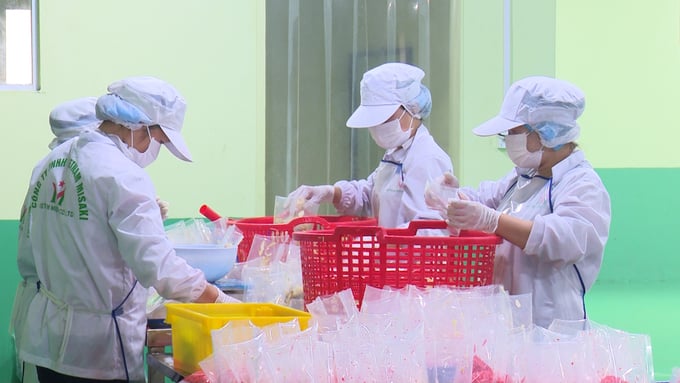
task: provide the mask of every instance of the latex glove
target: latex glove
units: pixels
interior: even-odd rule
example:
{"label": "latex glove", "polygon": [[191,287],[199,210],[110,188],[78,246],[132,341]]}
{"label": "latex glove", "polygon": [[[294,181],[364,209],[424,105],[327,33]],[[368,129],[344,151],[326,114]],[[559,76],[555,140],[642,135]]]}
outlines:
{"label": "latex glove", "polygon": [[322,203],[328,202],[329,203],[333,201],[335,187],[332,185],[326,185],[312,186],[302,185],[288,195],[286,206],[283,208],[289,210],[293,213],[292,216],[296,216],[301,211],[317,211],[319,205]]}
{"label": "latex glove", "polygon": [[453,199],[449,201],[447,211],[447,221],[449,225],[459,229],[466,229],[483,231],[489,233],[493,233],[496,231],[501,213],[478,202],[472,201],[462,193],[459,193],[459,199]]}
{"label": "latex glove", "polygon": [[169,203],[166,201],[162,200],[158,197],[156,197],[156,201],[159,207],[161,212],[161,216],[163,220],[166,220],[169,209]]}
{"label": "latex glove", "polygon": [[214,303],[241,303],[241,301],[226,294],[222,291],[223,290],[218,289],[218,295]]}
{"label": "latex glove", "polygon": [[430,208],[438,211],[443,219],[447,219],[447,206],[450,199],[454,198],[458,198],[458,191],[459,183],[457,178],[451,173],[447,172],[432,181],[427,183],[424,194],[426,205]]}

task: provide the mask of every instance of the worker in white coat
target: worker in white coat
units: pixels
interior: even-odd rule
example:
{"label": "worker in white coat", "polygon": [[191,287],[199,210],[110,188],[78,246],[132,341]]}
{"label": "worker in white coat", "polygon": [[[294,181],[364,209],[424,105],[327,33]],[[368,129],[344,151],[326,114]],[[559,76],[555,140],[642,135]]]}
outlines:
{"label": "worker in white coat", "polygon": [[449,156],[436,142],[422,121],[431,113],[432,101],[429,89],[421,83],[425,73],[418,67],[401,63],[386,63],[370,70],[364,74],[360,84],[361,104],[348,119],[346,125],[351,128],[367,128],[376,144],[386,151],[379,165],[366,179],[337,181],[334,185],[301,186],[287,196],[290,202],[306,201],[313,204],[332,203],[340,215],[372,216],[378,219],[379,225],[386,227],[402,227],[415,219],[439,219],[439,214],[425,204],[424,192],[427,182],[436,178],[444,172],[453,172],[452,162]]}
{"label": "worker in white coat", "polygon": [[[101,120],[97,119],[95,108],[98,97],[85,97],[66,101],[56,106],[49,114],[49,122],[54,138],[48,145],[49,149],[53,149],[57,146],[79,135],[80,131],[96,129],[101,124]],[[159,197],[155,198],[160,209],[161,215],[163,220],[167,219],[169,210],[169,203]]]}
{"label": "worker in white coat", "polygon": [[96,114],[102,122],[98,129],[81,132],[77,137],[53,149],[34,171],[21,214],[17,261],[24,288],[33,299],[15,301],[13,320],[19,359],[36,365],[40,382],[70,381],[77,376],[83,382],[114,381],[144,381],[143,356],[145,338],[147,288],[152,287],[164,298],[185,302],[226,302],[233,301],[215,286],[208,283],[200,270],[193,268],[177,255],[166,235],[156,201],[153,184],[143,168],[155,160],[162,145],[166,146],[172,154],[184,161],[191,161],[191,156],[181,134],[186,104],[181,95],[170,84],[152,77],[132,77],[110,84],[109,93],[97,99]]}
{"label": "worker in white coat", "polygon": [[[516,81],[507,91],[499,115],[476,127],[473,131],[476,135],[487,136],[506,133],[505,142],[508,156],[517,167],[499,181],[482,182],[478,189],[460,188],[459,199],[449,199],[447,214],[449,225],[454,228],[480,230],[501,236],[505,241],[497,248],[494,275],[495,283],[501,284],[512,294],[532,294],[534,323],[547,328],[554,319],[575,320],[586,318],[585,295],[595,281],[600,269],[609,232],[611,216],[610,197],[601,180],[575,142],[581,132],[577,120],[585,109],[585,96],[579,88],[565,81],[548,77],[535,76]],[[442,178],[446,182],[457,182],[451,174]]]}
{"label": "worker in white coat", "polygon": [[[102,123],[95,114],[96,97],[86,97],[63,102],[56,106],[49,114],[49,124],[54,137],[48,146],[50,150],[78,135],[81,131],[95,129]],[[23,362],[17,359],[16,371],[20,380],[25,383],[38,382],[35,370],[35,366]],[[26,285],[22,282],[17,292],[16,299],[26,299],[30,301],[35,292],[34,288],[25,289]],[[10,336],[15,337],[14,328],[10,326]],[[47,158],[43,158],[40,163],[35,167],[39,167]],[[33,184],[35,180],[31,180],[29,184]],[[21,297],[25,293],[29,294],[25,297]]]}

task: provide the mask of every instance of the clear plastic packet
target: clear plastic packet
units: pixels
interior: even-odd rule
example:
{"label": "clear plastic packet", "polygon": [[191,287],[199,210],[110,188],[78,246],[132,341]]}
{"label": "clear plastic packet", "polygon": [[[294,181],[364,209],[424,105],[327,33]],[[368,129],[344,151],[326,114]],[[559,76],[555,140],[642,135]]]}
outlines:
{"label": "clear plastic packet", "polygon": [[[436,180],[432,182],[428,181],[425,188],[425,202],[428,207],[438,212],[442,219],[446,220],[449,216],[447,210],[450,199],[459,199],[458,192],[459,188],[457,182],[453,183],[442,182],[441,180]],[[451,235],[457,236],[460,234],[460,230],[455,228],[449,227],[449,231]]]}
{"label": "clear plastic packet", "polygon": [[305,216],[317,216],[320,205],[312,202],[297,198],[293,196],[284,197],[280,196],[275,196],[275,201],[273,222],[276,224],[287,223],[293,219]]}
{"label": "clear plastic packet", "polygon": [[255,235],[252,242],[251,251],[247,261],[242,264],[240,278],[244,286],[244,302],[270,302],[302,310],[304,307],[302,273],[299,245],[288,242],[280,242],[276,239],[260,235]]}
{"label": "clear plastic packet", "polygon": [[[212,373],[218,377],[218,382],[257,382],[262,376],[262,350],[264,346],[265,338],[263,331],[248,320],[232,320],[220,329],[211,330],[211,338],[213,347],[214,363],[212,367],[217,370]],[[203,369],[203,364],[199,364]]]}
{"label": "clear plastic packet", "polygon": [[651,341],[648,335],[629,333],[603,325],[597,323],[590,320],[556,320],[551,323],[549,330],[575,337],[586,346],[588,367],[593,374],[592,378],[610,382],[636,382],[651,383],[655,382],[652,358]]}
{"label": "clear plastic packet", "polygon": [[237,247],[243,238],[243,235],[235,225],[229,225],[227,218],[221,218],[212,222],[208,222],[202,219],[193,218],[184,220],[165,226],[166,235],[175,245],[214,244],[221,245],[227,247]]}

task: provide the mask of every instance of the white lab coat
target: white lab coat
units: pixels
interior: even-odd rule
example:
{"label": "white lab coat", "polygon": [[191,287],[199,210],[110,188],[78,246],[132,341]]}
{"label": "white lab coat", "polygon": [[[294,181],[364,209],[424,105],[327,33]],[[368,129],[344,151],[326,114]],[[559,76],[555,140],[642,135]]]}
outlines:
{"label": "white lab coat", "polygon": [[[481,183],[479,189],[461,188],[470,198],[493,208],[523,219],[533,220],[533,226],[524,250],[505,240],[497,249],[494,282],[502,285],[512,294],[532,294],[534,323],[547,328],[554,319],[576,320],[584,317],[582,293],[584,294],[579,275],[587,292],[595,281],[601,266],[605,245],[608,239],[611,216],[610,197],[599,177],[585,158],[583,152],[577,150],[553,167],[552,192],[548,191],[551,182],[535,178],[539,185],[528,199],[522,196],[523,203],[508,202],[511,194],[520,194],[513,185],[517,182],[521,169],[515,169],[499,181]],[[553,197],[551,214],[549,197]]]}
{"label": "white lab coat", "polygon": [[[152,286],[165,298],[188,302],[198,298],[207,284],[201,271],[191,267],[176,254],[166,236],[150,178],[144,170],[125,157],[110,138],[98,131],[81,133],[80,137],[56,148],[35,169],[22,211],[17,259],[19,271],[29,290],[19,292],[26,298],[15,302],[12,320],[20,359],[64,374],[105,380],[127,378],[112,310],[123,302],[117,321],[125,353],[125,360],[131,381],[144,381],[143,350],[145,341],[147,288]],[[38,293],[35,287],[38,279],[42,285]]]}
{"label": "white lab coat", "polygon": [[379,225],[386,227],[402,227],[415,219],[441,219],[439,213],[425,205],[424,193],[427,182],[435,179],[446,172],[453,172],[452,162],[448,154],[439,147],[425,126],[421,125],[418,129],[415,136],[400,148],[386,151],[383,160],[401,164],[401,167],[384,161],[365,180],[339,181],[334,184],[342,190],[342,199],[334,206],[340,215],[350,215],[373,216],[377,218]]}

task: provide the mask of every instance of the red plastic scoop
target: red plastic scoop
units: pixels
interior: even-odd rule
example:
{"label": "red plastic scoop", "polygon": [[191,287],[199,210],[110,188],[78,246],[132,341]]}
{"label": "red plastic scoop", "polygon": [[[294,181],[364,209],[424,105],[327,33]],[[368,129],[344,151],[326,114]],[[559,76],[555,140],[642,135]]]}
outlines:
{"label": "red plastic scoop", "polygon": [[200,214],[201,214],[205,217],[211,221],[215,221],[221,218],[221,216],[211,208],[208,206],[204,204],[199,209]]}

